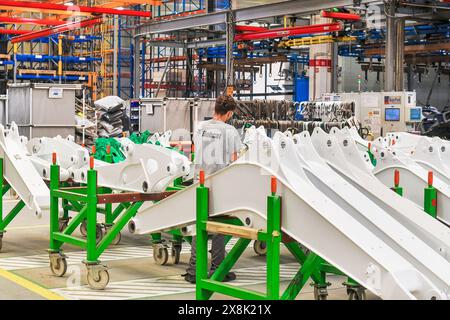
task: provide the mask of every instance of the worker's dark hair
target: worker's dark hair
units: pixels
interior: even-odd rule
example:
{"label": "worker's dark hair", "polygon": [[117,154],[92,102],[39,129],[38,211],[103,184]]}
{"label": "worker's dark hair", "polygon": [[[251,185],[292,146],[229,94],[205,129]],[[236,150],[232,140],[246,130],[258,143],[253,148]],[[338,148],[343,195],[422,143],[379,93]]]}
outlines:
{"label": "worker's dark hair", "polygon": [[225,95],[221,95],[216,99],[215,108],[215,113],[220,115],[224,115],[228,112],[230,111],[234,111],[237,107],[236,101],[235,101],[233,97]]}

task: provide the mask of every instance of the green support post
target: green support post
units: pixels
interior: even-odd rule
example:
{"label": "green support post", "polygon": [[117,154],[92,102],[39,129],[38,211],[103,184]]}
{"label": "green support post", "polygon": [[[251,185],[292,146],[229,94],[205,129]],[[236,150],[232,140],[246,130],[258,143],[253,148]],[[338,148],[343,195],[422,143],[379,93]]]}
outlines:
{"label": "green support post", "polygon": [[[3,220],[3,195],[7,192],[3,192],[4,188],[5,190],[4,179],[4,174],[3,170],[4,170],[3,162],[3,158],[0,158],[0,171],[1,185],[1,189],[2,193],[0,201],[0,224],[1,222],[0,231],[0,243],[1,243],[1,239],[3,236],[4,231],[5,233],[5,228]],[[1,244],[0,245],[1,248]]]}
{"label": "green support post", "polygon": [[86,214],[87,222],[87,257],[86,264],[94,264],[98,263],[96,251],[96,236],[97,214],[97,171],[93,169],[92,165],[88,171],[87,176],[87,210]]}
{"label": "green support post", "polygon": [[368,146],[368,151],[367,151],[369,158],[371,162],[374,167],[376,166],[377,162],[376,158],[372,152],[371,148],[371,144],[369,141]]}
{"label": "green support post", "polygon": [[437,192],[436,188],[433,187],[433,173],[430,171],[428,174],[428,185],[424,190],[424,211],[430,215],[431,216],[435,218],[437,217]]}
{"label": "green support post", "polygon": [[196,223],[196,283],[201,285],[196,285],[196,300],[204,300],[208,299],[208,293],[201,284],[203,280],[206,280],[208,275],[208,234],[206,230],[206,224],[209,214],[209,188],[204,187],[204,172],[200,171],[200,185],[196,191],[196,206],[197,210],[196,215],[197,216]]}
{"label": "green support post", "polygon": [[[3,158],[0,158],[0,171],[1,187],[2,192],[4,188],[4,184],[3,165]],[[3,226],[3,196],[4,194],[3,191],[1,197],[0,202],[0,222]],[[1,227],[0,230],[0,237],[2,236],[5,231],[3,227]]]}
{"label": "green support post", "polygon": [[60,177],[60,172],[59,165],[56,164],[56,156],[54,155],[53,163],[50,168],[50,252],[59,252],[62,242],[55,239],[54,234],[58,232],[59,222],[59,199],[57,195],[55,195],[55,191],[59,189]]}
{"label": "green support post", "polygon": [[280,254],[281,232],[281,198],[276,195],[276,181],[274,177],[272,177],[271,182],[272,194],[267,199],[267,233],[268,239],[266,240],[267,250],[266,258],[267,264],[267,298],[273,300],[277,300],[281,297],[279,293],[280,287]]}
{"label": "green support post", "polygon": [[391,190],[392,190],[398,194],[398,195],[403,196],[403,188],[399,186],[400,180],[400,172],[397,170],[395,170],[394,173],[394,187],[391,188]]}

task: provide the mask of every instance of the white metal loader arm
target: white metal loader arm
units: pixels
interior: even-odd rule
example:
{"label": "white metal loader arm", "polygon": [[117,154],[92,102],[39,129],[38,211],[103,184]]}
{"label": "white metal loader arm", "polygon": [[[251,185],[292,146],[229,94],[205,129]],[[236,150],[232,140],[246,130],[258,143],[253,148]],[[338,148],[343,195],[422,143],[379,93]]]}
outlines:
{"label": "white metal loader arm", "polygon": [[74,176],[73,171],[80,168],[87,168],[88,164],[89,154],[88,150],[75,143],[72,136],[68,136],[67,138],[63,138],[60,136],[52,138],[44,137],[31,139],[26,145],[27,148],[31,155],[31,159],[36,168],[44,179],[49,179],[50,167],[52,163],[52,155],[55,151],[57,155],[57,162],[60,166],[60,180],[64,181]]}
{"label": "white metal loader arm", "polygon": [[27,146],[28,151],[33,155],[50,162],[52,161],[52,156],[53,152],[56,152],[58,161],[60,166],[66,169],[73,168],[80,168],[88,165],[89,157],[89,153],[87,149],[75,143],[72,136],[68,136],[67,138],[62,138],[60,135],[53,138],[41,137],[43,138],[35,138],[28,141]]}
{"label": "white metal loader arm", "polygon": [[[335,127],[330,130],[330,134],[335,136],[339,144],[349,146],[348,148],[341,149],[344,153],[345,157],[355,165],[359,167],[365,164],[367,173],[373,171],[373,165],[368,153],[368,146],[361,148],[361,144],[358,143],[353,137],[349,130],[345,128],[341,130]],[[376,152],[376,150],[371,149],[371,153]]]}
{"label": "white metal loader arm", "polygon": [[[434,249],[429,246],[416,234],[404,226],[383,209],[340,176],[324,163],[311,146],[303,147],[299,144],[295,145],[292,139],[277,131],[273,139],[273,149],[278,148],[281,166],[290,166],[295,175],[302,170],[304,173],[299,176],[289,175],[288,183],[296,190],[294,183],[302,181],[298,188],[303,188],[308,182],[317,189],[317,193],[330,200],[350,216],[358,221],[375,235],[389,246],[396,249],[397,253],[419,270],[439,288],[450,288],[450,275],[448,271],[450,267],[450,263],[446,260]],[[303,174],[307,177],[308,181],[302,179]]]}
{"label": "white metal loader arm", "polygon": [[421,137],[418,141],[411,158],[426,170],[429,171],[433,171],[436,176],[448,185],[450,185],[450,171],[449,169],[450,163],[445,163],[450,159],[443,159],[446,154],[446,148],[445,144],[441,142],[439,138],[435,138],[431,139],[427,137]]}
{"label": "white metal loader arm", "polygon": [[[149,144],[136,144],[128,140],[121,140],[123,149],[126,155],[126,159],[122,162],[111,164],[99,161],[95,161],[95,168],[98,172],[98,185],[124,191],[149,193],[165,191],[168,186],[177,178],[189,174],[190,168],[190,161],[183,155],[173,150],[160,146]],[[74,170],[75,174],[74,180],[78,182],[86,182],[86,169]]]}
{"label": "white metal loader arm", "polygon": [[[300,190],[295,191],[282,179],[278,178],[278,192],[282,198],[282,230],[291,237],[319,255],[375,294],[385,299],[417,299],[446,298],[445,294],[435,287],[409,263],[367,229],[327,199],[323,197],[307,184]],[[270,190],[270,179],[275,173],[256,163],[236,163],[206,178],[206,186],[210,188],[209,216],[232,215],[242,212],[252,215],[249,227],[261,228],[255,221],[266,219],[266,198]],[[133,220],[136,234],[146,234],[175,227],[180,227],[196,223],[196,184],[138,213]]]}
{"label": "white metal loader arm", "polygon": [[431,141],[431,138],[424,136],[417,135],[405,132],[392,132],[386,134],[386,139],[389,139],[390,144],[384,147],[389,147],[394,150],[400,150],[406,154],[410,154],[414,153],[415,148],[421,139],[426,139]]}
{"label": "white metal loader arm", "polygon": [[[397,152],[389,149],[383,149],[376,153],[377,160],[377,164],[373,171],[376,177],[384,184],[390,188],[393,184],[394,171],[398,170],[400,173],[401,184],[404,188],[403,193],[404,197],[414,202],[419,206],[423,208],[424,202],[424,189],[428,184],[428,171],[423,168],[408,156],[401,152]],[[437,217],[446,223],[450,225],[450,186],[435,176],[433,185],[437,190]]]}
{"label": "white metal loader arm", "polygon": [[356,127],[349,127],[351,128],[346,127],[339,129],[336,127],[334,127],[335,129],[342,131],[347,134],[350,135],[357,145],[359,150],[363,151],[367,151],[368,149],[369,143],[370,142],[364,139],[360,136]]}
{"label": "white metal loader arm", "polygon": [[[411,201],[398,195],[383,184],[372,174],[363,169],[352,161],[341,162],[343,157],[340,153],[326,152],[321,155],[327,162],[330,167],[369,198],[392,217],[402,224],[446,259],[450,261],[450,229],[439,221],[424,213],[420,207]],[[320,135],[313,134],[314,144],[308,133],[302,133],[298,138],[299,144],[304,146],[305,149],[317,148],[317,150],[324,150],[319,146],[325,142],[320,139]],[[342,150],[342,154],[358,154],[356,151],[349,152],[344,149],[357,149],[352,143],[345,145],[342,141],[337,143]]]}
{"label": "white metal loader arm", "polygon": [[48,208],[50,203],[49,190],[47,186],[42,179],[31,162],[27,151],[18,132],[18,127],[13,121],[8,131],[0,124],[0,155],[4,161],[4,175],[6,180],[24,202],[26,206],[32,210],[40,218],[42,210]]}

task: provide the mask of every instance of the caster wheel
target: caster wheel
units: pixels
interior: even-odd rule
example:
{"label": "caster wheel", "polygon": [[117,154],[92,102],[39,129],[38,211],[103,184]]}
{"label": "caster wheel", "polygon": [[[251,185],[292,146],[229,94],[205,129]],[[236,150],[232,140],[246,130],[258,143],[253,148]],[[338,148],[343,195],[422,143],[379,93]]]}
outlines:
{"label": "caster wheel", "polygon": [[109,276],[109,272],[106,270],[99,270],[98,272],[90,271],[88,271],[87,278],[87,282],[90,287],[95,290],[101,290],[105,289],[109,282],[110,277]]}
{"label": "caster wheel", "polygon": [[366,295],[365,290],[349,290],[348,295],[348,300],[366,300]]}
{"label": "caster wheel", "polygon": [[167,263],[169,254],[168,253],[168,249],[165,247],[161,245],[155,245],[153,249],[153,257],[155,262],[160,265],[164,265]]}
{"label": "caster wheel", "polygon": [[266,255],[267,251],[267,247],[265,242],[257,240],[255,241],[254,242],[253,247],[254,251],[257,255],[262,256]]}
{"label": "caster wheel", "polygon": [[111,243],[113,245],[118,245],[120,243],[121,239],[121,233],[119,232],[116,236]]}
{"label": "caster wheel", "polygon": [[182,247],[181,245],[173,245],[172,248],[171,253],[172,263],[174,264],[178,264],[180,260],[181,253]]}
{"label": "caster wheel", "polygon": [[66,220],[59,220],[58,227],[59,232],[63,232],[66,228],[68,224],[68,221]]}
{"label": "caster wheel", "polygon": [[328,292],[326,288],[322,288],[314,287],[314,296],[315,300],[327,300],[328,294]]}
{"label": "caster wheel", "polygon": [[50,260],[50,268],[53,274],[59,277],[60,277],[64,276],[67,270],[67,262],[65,257],[58,257],[58,258]]}
{"label": "caster wheel", "polygon": [[87,223],[85,219],[81,224],[79,230],[82,235],[82,236],[86,237],[87,235]]}
{"label": "caster wheel", "polygon": [[[101,224],[97,224],[96,227],[96,237],[97,243],[100,242],[104,235],[102,226]],[[87,222],[85,221],[84,220],[81,224],[79,229],[81,234],[85,237],[87,237]]]}
{"label": "caster wheel", "polygon": [[100,225],[102,224],[97,224],[96,227],[96,237],[97,243],[101,241],[104,235],[102,226]]}

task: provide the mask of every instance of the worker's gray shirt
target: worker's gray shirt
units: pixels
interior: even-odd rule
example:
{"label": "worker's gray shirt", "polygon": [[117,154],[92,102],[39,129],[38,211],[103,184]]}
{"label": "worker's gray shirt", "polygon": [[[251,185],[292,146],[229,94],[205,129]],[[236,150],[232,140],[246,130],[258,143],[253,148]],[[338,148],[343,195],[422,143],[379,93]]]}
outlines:
{"label": "worker's gray shirt", "polygon": [[212,119],[205,121],[199,123],[194,134],[195,156],[194,165],[195,163],[195,181],[200,170],[204,170],[205,174],[211,174],[229,165],[232,161],[232,155],[237,152],[242,148],[242,144],[240,136],[237,130],[232,126],[223,122]]}

